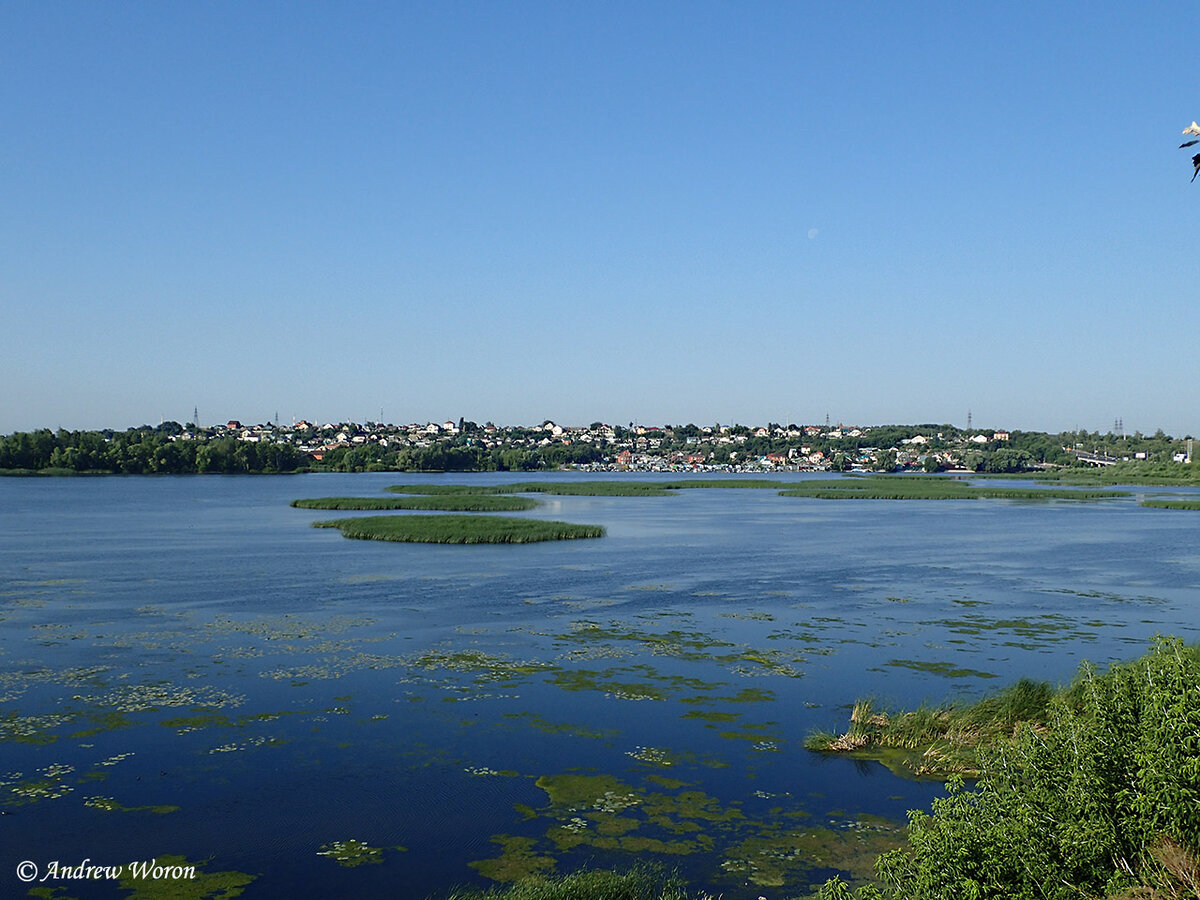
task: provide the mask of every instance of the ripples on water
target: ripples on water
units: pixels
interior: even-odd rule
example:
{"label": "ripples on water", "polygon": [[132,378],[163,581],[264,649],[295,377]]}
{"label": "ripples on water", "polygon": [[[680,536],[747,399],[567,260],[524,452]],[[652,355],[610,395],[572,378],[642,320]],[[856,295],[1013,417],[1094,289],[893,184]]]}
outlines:
{"label": "ripples on water", "polygon": [[[287,506],[297,496],[376,495],[398,478],[385,475],[225,478],[2,479],[0,555],[0,779],[10,831],[0,852],[0,878],[10,879],[18,860],[115,863],[170,854],[185,856],[208,871],[256,874],[245,895],[425,895],[518,872],[657,857],[726,898],[791,895],[886,844],[907,808],[926,806],[940,786],[899,779],[880,765],[808,754],[799,744],[811,730],[845,728],[850,703],[867,693],[895,705],[973,696],[1022,676],[1069,681],[1080,661],[1136,657],[1158,631],[1195,640],[1197,562],[1192,513],[1138,508],[1134,499],[1085,504],[978,501],[825,501],[779,497],[771,490],[695,490],[664,498],[547,497],[531,515],[606,526],[605,539],[519,546],[426,546],[355,542],[309,524],[324,515]],[[379,862],[344,867],[322,851],[353,838],[378,851]],[[118,896],[112,886],[69,886],[75,895]],[[429,480],[501,482],[504,476],[455,476]]]}

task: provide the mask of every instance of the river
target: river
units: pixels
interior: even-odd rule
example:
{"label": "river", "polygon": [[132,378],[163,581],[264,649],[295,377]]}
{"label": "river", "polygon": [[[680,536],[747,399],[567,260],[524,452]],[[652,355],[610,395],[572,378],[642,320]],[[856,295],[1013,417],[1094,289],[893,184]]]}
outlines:
{"label": "river", "polygon": [[[1195,512],[1141,508],[1136,497],[1095,502],[822,500],[782,497],[773,490],[689,490],[665,497],[541,496],[532,516],[606,526],[605,538],[526,545],[442,546],[353,541],[311,522],[347,515],[291,508],[301,497],[376,496],[397,482],[499,483],[527,476],[320,475],[0,479],[0,884],[13,896],[24,879],[80,897],[123,897],[135,883],[129,863],[176,861],[212,890],[244,883],[244,897],[442,895],[455,884],[492,885],[523,873],[656,860],[728,899],[797,897],[837,870],[859,875],[871,854],[894,844],[908,808],[926,808],[942,785],[898,777],[878,763],[821,756],[800,746],[814,730],[844,731],[851,703],[865,695],[894,706],[974,698],[1022,676],[1069,682],[1081,662],[1135,658],[1159,632],[1197,640],[1200,557]],[[82,883],[62,873],[84,861],[125,871]]]}

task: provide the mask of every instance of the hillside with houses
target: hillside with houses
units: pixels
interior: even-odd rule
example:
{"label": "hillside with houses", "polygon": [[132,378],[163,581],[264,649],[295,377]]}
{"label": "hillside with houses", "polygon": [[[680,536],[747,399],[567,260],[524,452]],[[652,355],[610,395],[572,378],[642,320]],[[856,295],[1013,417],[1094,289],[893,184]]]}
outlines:
{"label": "hillside with houses", "polygon": [[685,425],[564,425],[548,420],[531,426],[481,424],[462,419],[402,425],[373,422],[244,424],[234,419],[208,428],[169,422],[123,430],[20,432],[0,438],[0,471],[14,473],[38,471],[148,473],[195,472],[388,471],[544,471],[551,470],[684,472],[743,471],[955,471],[1010,473],[1058,466],[1111,464],[1122,460],[1191,461],[1191,437],[1176,439],[1157,431],[1154,435],[1075,432],[1052,434],[988,428],[961,429],[950,425],[741,424]]}

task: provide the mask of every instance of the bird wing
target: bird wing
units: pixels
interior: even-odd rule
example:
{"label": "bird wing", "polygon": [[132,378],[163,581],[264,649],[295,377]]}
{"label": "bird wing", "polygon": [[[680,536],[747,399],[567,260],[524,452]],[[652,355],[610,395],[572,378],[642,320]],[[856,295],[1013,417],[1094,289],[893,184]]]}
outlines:
{"label": "bird wing", "polygon": [[1193,146],[1200,142],[1200,139],[1195,139],[1181,144],[1179,148],[1181,149]]}
{"label": "bird wing", "polygon": [[1192,134],[1200,136],[1200,125],[1194,120],[1189,127],[1185,128],[1182,132],[1182,134]]}

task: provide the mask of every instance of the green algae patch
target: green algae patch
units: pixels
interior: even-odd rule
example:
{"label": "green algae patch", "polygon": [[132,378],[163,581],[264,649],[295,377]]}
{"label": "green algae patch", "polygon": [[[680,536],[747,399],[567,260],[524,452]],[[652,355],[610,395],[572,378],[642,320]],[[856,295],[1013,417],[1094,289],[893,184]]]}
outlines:
{"label": "green algae patch", "polygon": [[524,518],[459,515],[414,515],[366,517],[314,522],[313,527],[338,529],[346,538],[381,541],[454,544],[505,543],[523,543],[604,537],[604,527]]}
{"label": "green algae patch", "polygon": [[537,506],[537,501],[529,498],[484,494],[480,495],[455,493],[429,496],[366,498],[333,497],[300,499],[290,502],[292,507],[306,509],[331,510],[410,510],[468,512],[511,512],[531,510]]}
{"label": "green algae patch", "polygon": [[854,820],[840,828],[814,828],[810,827],[770,828],[737,842],[726,850],[726,860],[720,865],[725,873],[760,887],[796,886],[808,871],[835,869],[848,875],[853,882],[866,882],[873,877],[875,860],[880,854],[904,845],[903,826],[873,820]]}
{"label": "green algae patch", "polygon": [[148,805],[133,807],[125,806],[117,802],[114,798],[101,796],[95,796],[84,799],[85,806],[108,812],[146,812],[156,815],[164,815],[179,811],[182,807],[167,804],[161,805]]}
{"label": "green algae patch", "polygon": [[959,667],[949,662],[943,661],[931,661],[900,659],[892,659],[884,664],[888,666],[907,668],[950,678],[984,678],[988,679],[998,677],[994,673]]}
{"label": "green algae patch", "polygon": [[126,864],[119,879],[120,887],[131,892],[126,895],[126,900],[231,900],[241,895],[246,887],[257,879],[257,875],[233,871],[205,872],[200,865],[190,862],[183,856],[161,855],[144,862]]}
{"label": "green algae patch", "polygon": [[556,859],[535,852],[537,840],[533,838],[502,834],[491,837],[491,842],[500,845],[503,853],[498,857],[470,862],[469,865],[485,877],[496,882],[515,882],[535,876],[553,872],[556,867]]}
{"label": "green algae patch", "polygon": [[[567,691],[597,691],[610,698],[624,700],[668,700],[686,692],[709,691],[725,686],[720,682],[710,682],[686,676],[663,674],[651,666],[641,664],[631,666],[599,670],[575,669],[558,671],[546,682]],[[628,676],[636,676],[636,680],[628,680]]]}
{"label": "green algae patch", "polygon": [[323,844],[317,854],[331,859],[344,867],[351,868],[363,865],[376,865],[383,864],[386,850],[405,852],[407,848],[402,846],[386,847],[371,847],[365,842],[354,839],[343,841],[337,841],[327,844]]}
{"label": "green algae patch", "polygon": [[697,719],[712,724],[725,724],[737,721],[740,717],[740,713],[713,711],[696,709],[689,711],[680,717],[684,719]]}
{"label": "green algae patch", "polygon": [[[552,805],[573,811],[580,808],[592,807],[599,803],[603,804],[603,798],[622,797],[633,802],[637,796],[632,787],[613,776],[605,774],[584,774],[566,773],[558,775],[543,775],[536,780],[535,785],[546,793]],[[609,807],[616,806],[610,802]]]}
{"label": "green algae patch", "polygon": [[450,650],[432,649],[412,659],[410,665],[414,668],[430,671],[443,670],[472,675],[477,684],[496,682],[511,684],[533,675],[558,670],[554,664],[535,661],[514,660],[509,657],[477,650]]}
{"label": "green algae patch", "polygon": [[620,734],[617,729],[596,729],[576,724],[552,722],[537,714],[528,711],[519,713],[505,713],[504,718],[516,722],[520,722],[548,734],[573,736],[591,740],[611,740]]}

